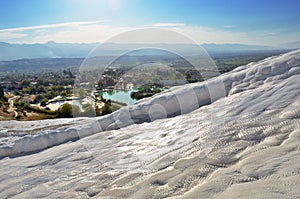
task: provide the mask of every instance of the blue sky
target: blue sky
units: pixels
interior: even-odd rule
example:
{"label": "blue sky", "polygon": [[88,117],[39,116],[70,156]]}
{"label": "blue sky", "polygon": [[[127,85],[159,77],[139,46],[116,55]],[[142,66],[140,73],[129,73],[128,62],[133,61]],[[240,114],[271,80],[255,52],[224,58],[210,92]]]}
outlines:
{"label": "blue sky", "polygon": [[[179,32],[192,38],[198,43],[242,43],[251,44],[274,45],[287,42],[297,41],[300,34],[300,1],[294,0],[206,0],[0,0],[0,41],[19,43],[33,43],[37,42],[42,43],[51,40],[59,42],[102,42],[108,39],[111,35],[115,35],[128,30],[132,30],[136,28],[143,28],[154,27],[165,28]],[[68,34],[70,37],[63,36]]]}

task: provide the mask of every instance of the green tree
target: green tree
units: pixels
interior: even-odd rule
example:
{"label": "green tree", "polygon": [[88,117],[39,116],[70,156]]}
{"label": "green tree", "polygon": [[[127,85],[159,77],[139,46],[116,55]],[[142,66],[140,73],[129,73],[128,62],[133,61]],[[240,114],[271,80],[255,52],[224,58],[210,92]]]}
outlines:
{"label": "green tree", "polygon": [[102,109],[102,115],[104,115],[112,113],[112,109],[110,105],[109,104],[105,103],[105,105]]}
{"label": "green tree", "polygon": [[32,94],[36,94],[37,92],[37,88],[34,86],[30,86],[29,89],[29,93]]}
{"label": "green tree", "polygon": [[39,94],[37,95],[36,96],[34,102],[37,103],[42,102],[40,101],[44,98],[43,95]]}
{"label": "green tree", "polygon": [[65,98],[69,95],[64,91],[60,93],[60,96],[64,98]]}
{"label": "green tree", "polygon": [[72,105],[68,103],[64,103],[66,104],[63,104],[59,110],[59,116],[65,118],[71,117],[73,116],[72,111]]}
{"label": "green tree", "polygon": [[30,84],[31,83],[30,80],[23,80],[21,84],[23,86],[28,87]]}
{"label": "green tree", "polygon": [[45,90],[44,86],[40,85],[37,87],[37,93],[44,93],[45,91]]}
{"label": "green tree", "polygon": [[49,91],[44,95],[46,97],[44,98],[51,99],[55,97],[54,95],[55,93],[51,90]]}
{"label": "green tree", "polygon": [[1,84],[0,85],[0,100],[4,100],[5,99],[4,94],[3,88]]}
{"label": "green tree", "polygon": [[44,107],[47,105],[48,99],[45,98],[41,100],[40,104],[43,108]]}

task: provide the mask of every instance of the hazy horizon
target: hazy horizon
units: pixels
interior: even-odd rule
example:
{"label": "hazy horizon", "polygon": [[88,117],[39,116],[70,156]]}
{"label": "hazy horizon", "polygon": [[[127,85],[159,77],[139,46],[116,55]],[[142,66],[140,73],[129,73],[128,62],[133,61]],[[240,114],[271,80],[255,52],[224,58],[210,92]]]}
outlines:
{"label": "hazy horizon", "polygon": [[[273,47],[277,47],[283,44],[300,42],[299,40],[296,40],[292,42],[282,43],[278,45],[272,45],[254,44],[236,43],[229,43],[231,42],[225,43],[227,42],[221,43],[216,43],[212,42],[208,43],[209,42],[199,43],[171,43],[165,42],[153,43],[150,44],[154,45],[196,45],[236,45],[255,46],[260,46]],[[58,42],[51,40],[43,42],[30,43],[24,42],[7,42],[0,40],[0,43],[15,44],[20,44],[18,45],[27,44],[47,44],[51,43],[60,44],[108,44],[127,45],[137,45],[141,44],[142,45],[146,43],[127,43],[109,42],[86,42],[75,42],[77,41],[71,42]]]}

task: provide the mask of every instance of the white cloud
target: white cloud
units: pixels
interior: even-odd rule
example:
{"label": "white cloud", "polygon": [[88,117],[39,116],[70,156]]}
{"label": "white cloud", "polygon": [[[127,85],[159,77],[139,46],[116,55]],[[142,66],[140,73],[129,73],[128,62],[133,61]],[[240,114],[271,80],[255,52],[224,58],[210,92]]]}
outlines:
{"label": "white cloud", "polygon": [[27,36],[27,34],[22,33],[6,32],[0,32],[0,40],[2,41],[6,40],[7,41],[13,39],[18,39],[23,38]]}
{"label": "white cloud", "polygon": [[151,26],[156,27],[177,27],[186,26],[186,24],[182,23],[154,23],[156,24],[152,24]]}
{"label": "white cloud", "polygon": [[80,26],[69,28],[65,28],[62,30],[57,31],[53,32],[47,32],[47,30],[45,30],[40,34],[38,34],[30,41],[27,43],[44,43],[48,41],[53,41],[61,43],[85,43],[100,42],[104,42],[115,35],[131,30],[132,30],[132,28],[126,27],[121,27],[109,26],[97,24],[92,24],[90,25]]}
{"label": "white cloud", "polygon": [[100,23],[105,22],[103,21],[87,21],[83,22],[70,22],[66,23],[50,24],[45,25],[31,26],[23,27],[13,28],[5,29],[1,29],[0,32],[5,32],[22,31],[30,30],[41,29],[57,28],[62,27],[75,26],[88,25]]}
{"label": "white cloud", "polygon": [[[84,22],[75,22],[54,24],[15,28],[0,30],[0,40],[5,42],[24,43],[44,43],[49,41],[53,41],[61,43],[81,43],[104,42],[116,35],[132,30],[144,28],[161,28],[177,32],[184,35],[199,44],[204,43],[238,43],[249,44],[274,45],[275,39],[279,44],[286,40],[282,35],[270,33],[269,31],[261,32],[238,32],[234,31],[229,28],[224,30],[199,26],[190,26],[183,23],[155,23],[155,24],[137,27],[122,26],[112,26],[103,24],[104,21],[88,21]],[[166,36],[160,35],[155,36],[155,43],[171,43],[177,39]],[[143,39],[148,36],[138,35],[136,37],[123,39],[122,42],[133,43],[138,43],[145,40]]]}

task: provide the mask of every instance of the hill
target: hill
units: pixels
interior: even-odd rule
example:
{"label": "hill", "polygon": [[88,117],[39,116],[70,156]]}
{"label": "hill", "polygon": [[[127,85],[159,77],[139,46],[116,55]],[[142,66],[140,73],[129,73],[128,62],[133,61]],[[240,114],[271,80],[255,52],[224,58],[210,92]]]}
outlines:
{"label": "hill", "polygon": [[300,41],[297,41],[293,42],[285,43],[279,46],[281,46],[281,48],[295,49],[299,49],[300,47]]}
{"label": "hill", "polygon": [[297,198],[300,194],[299,188],[300,178],[300,152],[299,148],[300,134],[299,126],[300,120],[300,51],[295,51],[239,67],[230,72],[204,82],[175,87],[106,116],[97,118],[82,118],[28,122],[0,122],[2,136],[0,140],[1,170],[1,179],[4,183],[0,189],[0,198],[14,197],[18,198],[35,197],[39,198],[44,197],[53,198],[66,197],[127,198],[287,198]]}
{"label": "hill", "polygon": [[[87,57],[90,52],[101,44],[95,43],[58,43],[51,41],[48,42],[43,44],[12,44],[8,43],[0,42],[0,61],[8,61],[20,59],[52,58],[74,58]],[[114,56],[118,55],[125,50],[132,49],[138,49],[146,47],[148,48],[163,49],[174,49],[175,51],[179,49],[184,52],[192,55],[195,54],[195,51],[199,51],[198,45],[190,44],[126,44],[106,43],[101,45],[101,49],[98,49],[97,54],[100,56]],[[277,48],[266,46],[245,45],[239,44],[202,44],[201,46],[210,53],[224,53],[258,51],[275,50],[282,49],[282,47]],[[152,56],[153,55],[157,55],[157,52],[153,52]],[[149,55],[149,51],[147,53],[146,55]],[[138,54],[140,55],[144,55],[146,54]]]}

